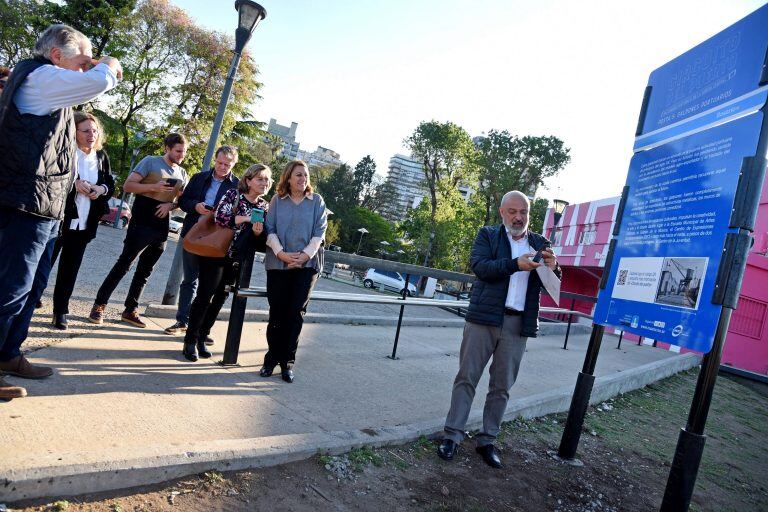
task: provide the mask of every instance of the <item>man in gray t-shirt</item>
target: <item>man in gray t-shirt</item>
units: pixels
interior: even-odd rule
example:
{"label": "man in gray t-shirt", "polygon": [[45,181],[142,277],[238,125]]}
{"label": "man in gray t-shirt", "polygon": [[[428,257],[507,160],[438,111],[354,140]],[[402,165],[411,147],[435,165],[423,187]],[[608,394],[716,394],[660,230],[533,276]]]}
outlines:
{"label": "man in gray t-shirt", "polygon": [[138,263],[125,302],[125,309],[120,317],[122,321],[141,328],[146,327],[137,310],[142,292],[157,262],[164,252],[168,233],[168,218],[171,211],[178,207],[176,200],[183,190],[187,180],[186,172],[180,165],[186,154],[187,141],[183,135],[176,133],[171,133],[164,139],[165,153],[162,157],[146,157],[136,167],[126,180],[123,188],[125,192],[134,193],[136,197],[132,210],[132,215],[126,236],[122,253],[98,290],[89,318],[92,323],[102,324],[104,311],[111,295],[123,277],[127,274],[133,262],[138,258]]}

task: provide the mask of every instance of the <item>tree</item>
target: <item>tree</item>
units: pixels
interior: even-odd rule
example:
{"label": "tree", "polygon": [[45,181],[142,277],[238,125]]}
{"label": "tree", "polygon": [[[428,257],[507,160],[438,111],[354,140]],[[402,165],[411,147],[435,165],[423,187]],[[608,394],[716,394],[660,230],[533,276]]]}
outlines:
{"label": "tree", "polygon": [[0,65],[4,66],[13,67],[20,61],[31,56],[38,34],[47,26],[45,9],[46,5],[33,0],[0,0]]}
{"label": "tree", "polygon": [[543,198],[536,198],[531,203],[529,214],[529,228],[534,232],[543,234],[543,224],[548,206],[548,200]]}
{"label": "tree", "polygon": [[499,222],[498,209],[503,194],[511,190],[518,190],[532,196],[545,179],[556,175],[570,160],[569,149],[565,146],[563,141],[553,136],[525,136],[521,138],[510,134],[506,131],[491,130],[477,145],[476,162],[479,174],[479,194],[483,197],[485,210],[484,225]]}
{"label": "tree", "polygon": [[381,215],[386,207],[394,203],[397,199],[397,192],[393,183],[377,175],[375,175],[372,181],[373,194],[365,198],[361,206],[377,213]]}
{"label": "tree", "polygon": [[129,16],[136,6],[136,0],[67,0],[64,4],[59,4],[52,2],[46,2],[48,16],[52,23],[64,23],[72,26],[84,33],[92,43],[94,56],[99,56],[103,54],[107,45],[115,33],[116,28],[122,19]]}
{"label": "tree", "polygon": [[376,171],[376,163],[370,155],[366,155],[357,163],[353,172],[353,183],[357,198],[358,205],[364,206],[372,197],[375,192],[373,181]]}
{"label": "tree", "polygon": [[[473,143],[467,132],[459,126],[451,122],[428,121],[420,123],[411,136],[405,139],[404,143],[410,150],[413,156],[422,163],[425,178],[424,183],[428,191],[430,202],[430,223],[433,233],[437,223],[437,215],[439,199],[451,195],[460,181],[470,177],[473,154]],[[426,248],[425,266],[428,266],[432,250],[431,245]]]}
{"label": "tree", "polygon": [[358,206],[358,196],[353,173],[347,164],[342,164],[333,170],[327,178],[318,180],[318,186],[319,192],[323,197],[329,208],[337,215],[343,218],[346,212]]}
{"label": "tree", "polygon": [[429,203],[424,201],[417,207],[409,211],[400,228],[404,237],[414,242],[406,251],[409,255],[410,260],[419,263],[424,258],[431,239],[432,253],[432,265],[437,268],[454,271],[465,272],[469,271],[469,254],[478,229],[482,224],[482,205],[474,196],[468,201],[464,200],[456,188],[439,202],[434,229],[431,224]]}

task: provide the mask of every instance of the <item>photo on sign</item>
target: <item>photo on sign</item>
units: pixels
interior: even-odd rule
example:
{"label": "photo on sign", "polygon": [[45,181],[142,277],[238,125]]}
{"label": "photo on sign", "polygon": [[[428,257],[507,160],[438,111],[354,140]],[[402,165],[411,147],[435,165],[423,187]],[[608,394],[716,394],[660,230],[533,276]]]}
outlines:
{"label": "photo on sign", "polygon": [[681,307],[691,309],[697,309],[699,302],[702,283],[708,262],[708,258],[698,258],[670,257],[663,260],[660,277],[655,299],[655,303]]}

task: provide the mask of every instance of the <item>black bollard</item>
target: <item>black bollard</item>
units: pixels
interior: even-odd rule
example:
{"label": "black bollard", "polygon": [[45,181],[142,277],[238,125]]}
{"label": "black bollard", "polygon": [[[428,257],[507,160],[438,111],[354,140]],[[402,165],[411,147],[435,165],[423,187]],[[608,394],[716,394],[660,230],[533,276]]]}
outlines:
{"label": "black bollard", "polygon": [[605,327],[594,323],[582,371],[579,374],[577,380],[558,452],[558,456],[564,459],[571,460],[575,457],[593,385],[595,380],[594,371]]}
{"label": "black bollard", "polygon": [[237,363],[242,332],[245,317],[247,302],[247,298],[238,294],[239,288],[246,288],[250,286],[251,276],[255,254],[255,248],[248,248],[240,266],[238,277],[233,294],[232,306],[231,307],[223,359],[221,365],[236,365]]}

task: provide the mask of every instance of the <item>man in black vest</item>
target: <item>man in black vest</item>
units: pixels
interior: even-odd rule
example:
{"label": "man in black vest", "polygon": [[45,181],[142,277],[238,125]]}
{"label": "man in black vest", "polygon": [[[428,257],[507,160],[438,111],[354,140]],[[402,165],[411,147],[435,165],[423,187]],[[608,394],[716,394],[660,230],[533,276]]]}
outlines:
{"label": "man in black vest", "polygon": [[[35,305],[46,287],[51,267],[51,258],[61,219],[64,215],[66,199],[75,179],[76,143],[72,107],[91,101],[116,86],[123,73],[118,59],[103,57],[94,67],[91,44],[83,34],[66,25],[53,25],[44,31],[35,44],[33,59],[21,61],[14,69],[0,99],[0,238],[0,374],[36,379],[51,376],[52,369],[32,364],[21,354],[20,347],[26,336]],[[0,398],[14,398],[26,395],[24,388],[7,385],[0,375]]]}
{"label": "man in black vest", "polygon": [[[238,178],[234,176],[232,170],[238,159],[238,153],[236,147],[224,145],[217,149],[215,155],[214,166],[211,170],[198,173],[192,177],[179,199],[179,206],[186,214],[180,236],[181,240],[197,222],[201,216],[212,211],[222,196],[229,190],[236,187],[238,183]],[[179,301],[175,323],[164,330],[168,334],[173,335],[185,333],[189,322],[190,307],[196,291],[199,272],[199,256],[183,250],[182,256],[183,278],[180,286]],[[212,344],[212,340],[207,337],[206,344]]]}
{"label": "man in black vest", "polygon": [[542,283],[534,269],[542,264],[531,260],[537,251],[542,251],[544,264],[553,269],[557,277],[561,275],[556,259],[544,237],[528,230],[529,200],[521,191],[510,191],[503,196],[499,210],[503,223],[499,226],[487,226],[480,229],[471,251],[470,264],[475,275],[460,352],[460,367],[453,386],[450,409],[446,418],[444,438],[438,448],[438,455],[445,460],[453,459],[458,445],[464,437],[464,431],[478,382],[489,360],[494,357],[489,371],[490,378],[483,416],[483,427],[476,437],[477,451],[488,465],[498,469],[503,466],[493,444],[498,434],[509,397],[509,392],[516,379],[528,337],[537,337],[539,305]]}

